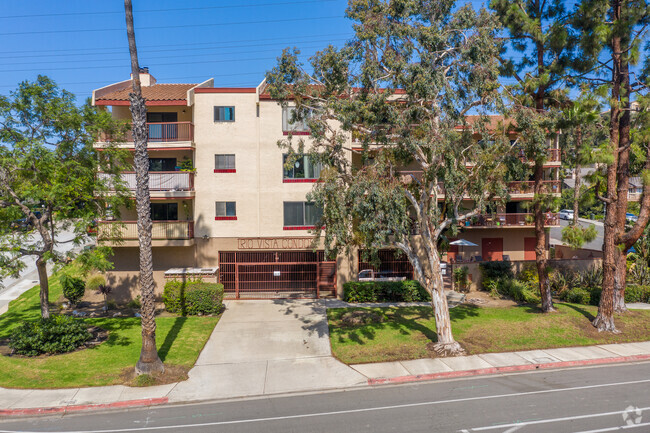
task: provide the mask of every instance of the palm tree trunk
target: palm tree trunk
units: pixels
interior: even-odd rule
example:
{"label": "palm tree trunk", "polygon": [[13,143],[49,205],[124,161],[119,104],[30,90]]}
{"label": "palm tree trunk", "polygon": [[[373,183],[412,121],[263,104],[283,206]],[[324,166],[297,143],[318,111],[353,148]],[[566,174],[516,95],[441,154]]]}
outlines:
{"label": "palm tree trunk", "polygon": [[136,207],[138,219],[137,223],[140,259],[140,282],[142,305],[141,313],[142,335],[142,345],[140,357],[135,368],[136,374],[147,374],[164,371],[164,367],[157,353],[155,335],[156,331],[155,314],[152,245],[152,224],[150,210],[150,198],[148,173],[149,165],[147,147],[146,112],[145,100],[142,96],[140,81],[139,77],[140,73],[134,30],[131,0],[125,0],[125,12],[132,73],[133,91],[130,95],[130,107],[133,123],[132,131],[134,142],[134,163],[136,174]]}

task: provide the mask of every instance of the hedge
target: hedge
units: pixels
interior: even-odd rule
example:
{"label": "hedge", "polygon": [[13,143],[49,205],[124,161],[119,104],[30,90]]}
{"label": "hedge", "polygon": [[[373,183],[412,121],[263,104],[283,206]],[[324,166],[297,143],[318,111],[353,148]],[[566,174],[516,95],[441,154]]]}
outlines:
{"label": "hedge", "polygon": [[83,320],[61,315],[54,315],[47,319],[39,319],[35,321],[27,321],[22,323],[16,328],[12,332],[9,344],[10,347],[15,353],[28,356],[37,356],[41,354],[49,354],[64,353],[72,351],[81,346],[92,337]]}
{"label": "hedge", "polygon": [[417,281],[409,280],[392,282],[379,281],[357,282],[348,282],[343,284],[344,292],[343,298],[347,302],[355,303],[372,302],[422,302],[430,300],[430,295]]}
{"label": "hedge", "polygon": [[201,280],[184,281],[174,280],[170,280],[165,285],[163,295],[163,301],[168,312],[184,315],[200,315],[217,314],[221,312],[224,292],[224,288],[222,284],[205,282]]}
{"label": "hedge", "polygon": [[627,285],[625,292],[625,302],[630,303],[635,302],[639,302],[646,303],[650,302],[650,286],[646,285]]}

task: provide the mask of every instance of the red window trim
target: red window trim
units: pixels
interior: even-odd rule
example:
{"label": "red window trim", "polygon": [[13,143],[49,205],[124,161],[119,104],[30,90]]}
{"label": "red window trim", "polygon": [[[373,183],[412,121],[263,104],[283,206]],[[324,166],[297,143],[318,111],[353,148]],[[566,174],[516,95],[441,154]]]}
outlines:
{"label": "red window trim", "polygon": [[[293,135],[304,135],[302,136],[310,135],[310,132],[306,131],[294,131],[290,133]],[[290,132],[291,131],[283,131],[283,135],[288,136]]]}
{"label": "red window trim", "polygon": [[283,230],[310,230],[315,229],[315,226],[285,226],[284,225]]}
{"label": "red window trim", "polygon": [[214,173],[236,173],[236,169],[214,169]]}
{"label": "red window trim", "polygon": [[319,181],[319,179],[303,179],[297,178],[299,179],[288,178],[284,178],[283,181],[283,183],[315,183]]}
{"label": "red window trim", "polygon": [[217,216],[216,215],[215,220],[219,221],[220,220],[237,220],[237,216]]}

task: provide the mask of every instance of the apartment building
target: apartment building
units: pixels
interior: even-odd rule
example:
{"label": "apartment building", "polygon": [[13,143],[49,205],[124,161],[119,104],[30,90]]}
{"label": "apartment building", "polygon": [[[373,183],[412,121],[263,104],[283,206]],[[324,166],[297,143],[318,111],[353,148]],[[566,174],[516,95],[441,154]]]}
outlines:
{"label": "apartment building", "polygon": [[[159,84],[145,69],[141,74],[143,96],[147,100],[153,232],[154,275],[158,292],[162,291],[166,271],[172,268],[218,268],[218,279],[224,284],[227,296],[234,298],[295,297],[323,297],[341,295],[343,282],[356,279],[359,271],[370,268],[370,264],[360,261],[361,253],[329,260],[319,248],[313,249],[311,230],[319,217],[319,211],[305,197],[319,177],[320,169],[306,158],[297,160],[291,169],[285,168],[285,155],[276,143],[291,131],[295,134],[309,134],[298,125],[288,125],[288,113],[264,91],[264,85],[247,88],[215,88],[212,79],[196,84]],[[448,260],[534,260],[534,231],[531,217],[522,205],[533,198],[532,182],[522,181],[511,184],[511,201],[491,214],[477,217],[462,227],[462,238],[477,244],[476,250],[449,250]],[[115,268],[107,277],[123,298],[137,293],[138,253],[135,209],[121,211],[121,221],[103,221],[99,223],[99,240],[113,245]],[[130,81],[126,80],[93,91],[93,104],[111,111],[113,118],[130,121],[129,103]],[[382,266],[406,276],[413,275],[407,259],[385,250],[382,255]],[[560,164],[559,153],[555,150],[547,168],[549,191],[559,194],[560,182],[557,178]],[[111,241],[109,234],[111,226],[120,223],[122,242]],[[135,190],[135,174],[126,171],[122,176],[131,189]],[[132,138],[128,136],[117,146],[133,150]],[[106,137],[94,145],[99,149],[105,147],[111,139]],[[549,224],[558,223],[553,214],[549,215]],[[355,148],[351,137],[349,147]]]}

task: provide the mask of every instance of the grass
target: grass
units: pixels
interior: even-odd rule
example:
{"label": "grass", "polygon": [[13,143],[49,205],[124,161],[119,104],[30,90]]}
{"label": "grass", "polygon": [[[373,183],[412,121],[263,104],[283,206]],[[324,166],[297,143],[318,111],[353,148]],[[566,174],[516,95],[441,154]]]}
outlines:
{"label": "grass", "polygon": [[[141,344],[140,318],[115,318],[90,318],[85,321],[90,326],[97,326],[109,331],[109,339],[98,346],[66,354],[32,358],[0,356],[0,371],[4,372],[0,377],[0,386],[11,388],[54,388],[100,386],[124,383],[124,371],[135,366],[140,354]],[[159,355],[165,364],[189,368],[193,365],[220,317],[202,316],[204,317],[158,317],[156,337]],[[40,318],[39,295],[39,286],[31,289],[10,304],[8,312],[0,316],[0,340],[9,338],[12,330],[22,321]],[[50,301],[59,299],[62,293],[58,278],[55,276],[50,279]]]}
{"label": "grass", "polygon": [[[633,311],[616,318],[617,328],[623,332],[617,335],[598,332],[590,323],[597,311],[596,307],[563,303],[557,303],[558,313],[541,314],[537,308],[530,306],[499,308],[482,308],[474,306],[459,306],[451,310],[452,330],[455,338],[469,354],[513,351],[650,340],[650,311]],[[328,309],[329,329],[333,353],[340,360],[348,364],[416,359],[435,356],[427,347],[428,342],[436,341],[435,323],[431,307],[405,307],[401,308],[375,308],[369,309],[383,316],[384,321],[360,326],[344,326],[340,321],[344,313],[362,308],[350,308]]]}

